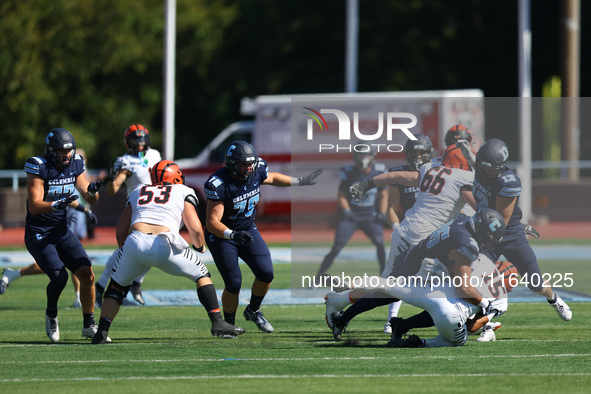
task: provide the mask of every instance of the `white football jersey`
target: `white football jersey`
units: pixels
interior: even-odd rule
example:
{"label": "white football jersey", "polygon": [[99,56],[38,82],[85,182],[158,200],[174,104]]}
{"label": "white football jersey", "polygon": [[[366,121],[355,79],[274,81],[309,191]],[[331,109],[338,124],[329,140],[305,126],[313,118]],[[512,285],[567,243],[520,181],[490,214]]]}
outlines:
{"label": "white football jersey", "polygon": [[145,152],[144,156],[141,151],[139,156],[130,154],[126,154],[117,158],[113,167],[117,170],[125,169],[130,171],[132,175],[126,179],[125,184],[127,188],[128,197],[132,191],[141,185],[150,185],[151,182],[149,170],[153,165],[162,160],[160,152],[154,149],[150,149]]}
{"label": "white football jersey", "polygon": [[194,190],[184,185],[178,184],[174,185],[146,185],[139,187],[132,191],[127,200],[131,204],[132,212],[131,224],[140,222],[168,227],[174,232],[178,232],[183,225],[182,216],[184,209],[185,197],[192,195],[197,200]]}
{"label": "white football jersey", "polygon": [[419,234],[426,231],[428,236],[435,229],[456,218],[466,203],[461,196],[460,191],[463,186],[468,186],[471,191],[474,178],[474,172],[440,166],[433,163],[427,163],[420,168],[419,175],[420,179],[419,190],[415,204],[406,212],[405,217],[406,226],[412,233]]}

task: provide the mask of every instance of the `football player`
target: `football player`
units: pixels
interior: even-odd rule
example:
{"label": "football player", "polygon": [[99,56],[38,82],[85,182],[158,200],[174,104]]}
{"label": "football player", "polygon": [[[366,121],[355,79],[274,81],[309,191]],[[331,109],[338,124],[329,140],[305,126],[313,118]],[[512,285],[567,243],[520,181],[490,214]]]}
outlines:
{"label": "football player", "polygon": [[572,312],[570,308],[552,288],[548,281],[543,280],[536,256],[527,240],[521,223],[522,211],[517,203],[521,190],[521,182],[518,176],[506,166],[509,160],[509,152],[505,143],[498,139],[492,139],[487,141],[481,146],[476,155],[475,174],[473,193],[478,210],[486,207],[495,209],[502,214],[507,228],[506,234],[502,241],[493,248],[487,252],[492,261],[496,261],[502,255],[514,264],[521,276],[528,279],[528,287],[533,291],[545,297],[563,320],[568,321],[572,318]]}
{"label": "football player", "polygon": [[[354,316],[361,312],[368,310],[367,306],[377,306],[384,303],[377,301],[381,298],[391,299],[401,299],[426,311],[418,316],[424,321],[416,322],[415,327],[436,326],[440,335],[434,339],[422,340],[414,335],[404,340],[398,336],[397,324],[398,318],[393,319],[393,332],[389,347],[418,347],[461,346],[466,342],[468,331],[465,324],[470,316],[479,312],[490,319],[504,313],[507,308],[506,291],[502,285],[502,280],[495,265],[486,257],[479,258],[480,247],[501,241],[506,229],[502,216],[492,209],[485,208],[471,217],[461,217],[439,228],[417,245],[398,256],[391,278],[380,278],[375,287],[357,288],[347,293],[329,293],[326,299],[326,312],[333,326],[334,339],[339,340],[342,332]],[[433,275],[434,268],[423,269],[425,275],[417,276],[425,259],[437,259],[454,281],[428,282]],[[344,312],[338,312],[352,300],[358,300]],[[474,275],[482,279],[475,282],[469,279]],[[481,282],[484,286],[474,285]]]}
{"label": "football player", "polygon": [[[127,128],[124,134],[124,141],[127,149],[127,153],[117,158],[112,169],[110,170],[109,179],[107,183],[107,190],[110,195],[116,194],[124,184],[126,187],[128,195],[139,186],[144,185],[151,185],[149,169],[156,163],[162,160],[161,156],[158,150],[151,148],[150,143],[150,136],[148,131],[142,124],[133,124]],[[95,286],[97,295],[96,301],[99,307],[102,305],[102,297],[104,289],[107,285],[119,250],[115,250],[107,261],[104,271]],[[141,273],[132,284],[131,289],[133,299],[141,305],[145,304],[141,290],[141,284],[147,271]]]}
{"label": "football player", "polygon": [[348,190],[352,184],[364,181],[385,172],[386,168],[384,164],[374,162],[377,154],[375,147],[371,146],[367,152],[353,152],[354,165],[348,165],[341,168],[339,174],[341,180],[339,186],[337,204],[341,212],[341,217],[336,227],[334,243],[329,253],[325,256],[316,276],[319,280],[328,275],[326,273],[336,257],[347,244],[356,229],[361,229],[376,247],[378,260],[380,268],[380,274],[384,270],[386,257],[383,238],[384,227],[389,227],[386,216],[386,212],[388,200],[386,188],[373,189],[365,195],[363,199],[358,202],[350,197]]}
{"label": "football player", "polygon": [[[386,266],[381,275],[384,279],[391,275],[394,267],[394,262],[399,254],[412,247],[431,234],[435,229],[456,218],[466,203],[474,208],[474,199],[471,192],[474,173],[469,171],[453,168],[449,168],[430,162],[433,146],[429,138],[421,134],[416,134],[417,139],[414,143],[410,143],[406,153],[412,157],[414,151],[419,153],[415,166],[419,171],[399,171],[386,173],[350,187],[350,192],[353,198],[361,198],[367,190],[377,187],[395,183],[418,188],[417,201],[406,213],[404,219],[392,236],[392,240]],[[388,319],[396,315],[398,306],[394,304],[391,308]],[[386,326],[384,331],[389,330]]]}
{"label": "football player", "polygon": [[304,177],[297,178],[274,172],[269,172],[265,161],[258,157],[252,145],[244,141],[235,141],[226,148],[225,166],[211,175],[203,187],[207,198],[206,217],[206,242],[223,279],[225,287],[222,296],[222,303],[225,321],[234,325],[242,281],[242,276],[238,261],[239,257],[246,263],[255,276],[249,305],[244,309],[243,316],[249,321],[253,321],[260,330],[267,333],[273,332],[273,327],[265,318],[260,309],[261,304],[269,289],[274,276],[272,262],[268,246],[262,238],[254,222],[256,214],[256,207],[261,197],[261,185],[269,185],[283,187],[312,185],[316,184],[316,179],[324,170],[318,169]]}
{"label": "football player", "polygon": [[[147,268],[156,267],[172,275],[186,277],[195,282],[198,297],[207,312],[212,324],[211,335],[238,335],[244,333],[243,329],[227,323],[223,319],[220,311],[216,292],[207,269],[196,251],[202,254],[205,250],[203,230],[196,211],[197,199],[194,190],[184,185],[184,175],[176,163],[163,159],[151,168],[151,185],[145,185],[135,189],[128,196],[128,204],[120,219],[117,229],[117,239],[121,249],[114,266],[110,283],[106,290],[97,333],[92,340],[92,344],[103,344],[107,342],[109,328],[135,278]],[[192,243],[192,249],[179,233],[184,222]]]}
{"label": "football player", "polygon": [[92,338],[97,329],[94,317],[94,275],[91,262],[79,239],[67,226],[66,208],[79,197],[73,191],[77,189],[86,201],[94,204],[98,199],[102,181],[90,183],[85,176],[85,166],[83,158],[76,154],[76,143],[71,133],[63,128],[51,129],[45,139],[45,156],[30,157],[25,164],[25,171],[27,175],[27,211],[25,231],[25,244],[29,252],[50,280],[47,287],[46,332],[51,342],[58,342],[60,338],[57,303],[69,277],[66,268],[76,275],[80,282],[81,300],[83,316],[82,337]]}
{"label": "football player", "polygon": [[[389,186],[388,193],[388,220],[391,225],[393,232],[396,233],[408,210],[413,206],[416,201],[419,190],[418,186],[408,186],[401,184],[394,183]],[[430,139],[422,134],[418,134],[414,136],[418,139],[414,140],[409,139],[406,143],[404,147],[407,164],[399,167],[391,168],[388,172],[407,171],[414,171],[418,172],[421,166],[431,161],[433,149]],[[397,317],[402,301],[390,303],[389,308],[388,322],[384,324],[384,333],[391,334],[391,326],[389,320],[393,317]],[[403,215],[399,217],[396,212],[399,206]],[[394,238],[394,233],[391,237]]]}

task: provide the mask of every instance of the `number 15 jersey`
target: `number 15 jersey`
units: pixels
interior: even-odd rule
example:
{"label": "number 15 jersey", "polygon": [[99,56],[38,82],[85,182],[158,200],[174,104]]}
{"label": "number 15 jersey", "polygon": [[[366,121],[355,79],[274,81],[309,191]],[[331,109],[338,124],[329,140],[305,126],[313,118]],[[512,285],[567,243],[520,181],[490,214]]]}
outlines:
{"label": "number 15 jersey", "polygon": [[253,224],[256,213],[256,207],[260,198],[260,185],[268,178],[268,168],[265,161],[259,159],[257,168],[250,178],[246,181],[236,180],[230,175],[225,167],[221,168],[211,175],[204,185],[204,192],[208,200],[219,201],[223,201],[224,207],[224,213],[221,222],[229,228],[235,231],[245,231],[250,229]]}

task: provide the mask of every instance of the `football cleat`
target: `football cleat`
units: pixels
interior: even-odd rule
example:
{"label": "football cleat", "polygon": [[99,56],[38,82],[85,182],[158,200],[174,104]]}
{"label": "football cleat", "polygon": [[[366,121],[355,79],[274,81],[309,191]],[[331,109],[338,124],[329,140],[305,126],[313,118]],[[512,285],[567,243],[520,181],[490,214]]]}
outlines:
{"label": "football cleat", "polygon": [[253,321],[260,330],[267,333],[272,333],[274,330],[273,326],[265,319],[263,313],[259,310],[254,312],[247,306],[244,311],[243,315],[247,321]]}
{"label": "football cleat", "polygon": [[392,334],[392,328],[389,322],[384,325],[384,334]]}
{"label": "football cleat", "polygon": [[16,269],[5,268],[3,272],[0,281],[0,294],[4,294],[4,293],[11,282],[15,280],[17,278],[21,276],[20,270]]}
{"label": "football cleat", "polygon": [[87,338],[91,339],[94,337],[98,330],[98,326],[95,324],[93,324],[88,327],[82,329],[81,334],[83,338]]}
{"label": "football cleat", "polygon": [[393,348],[418,348],[425,347],[425,341],[421,339],[416,335],[410,335],[409,337],[404,339],[396,338],[392,338],[386,345],[386,347]]}
{"label": "football cleat", "polygon": [[402,332],[401,324],[403,320],[402,318],[398,317],[392,317],[389,321],[388,325],[389,324],[391,328],[391,339],[401,339],[402,337],[406,332]]}
{"label": "football cleat", "polygon": [[226,322],[223,320],[219,320],[212,323],[211,332],[212,336],[220,336],[224,339],[236,339],[238,335],[244,334],[245,330],[241,328]]}
{"label": "football cleat", "polygon": [[341,312],[333,312],[330,316],[330,320],[332,324],[333,336],[335,340],[336,341],[340,341],[342,333],[344,332],[348,325],[348,323],[344,324],[342,324],[341,320],[343,313]]}
{"label": "football cleat", "polygon": [[[104,330],[102,330],[98,336],[97,338],[98,329],[98,325],[94,324],[90,326],[82,329],[81,334],[83,338],[92,339],[92,343],[95,344],[95,337],[96,338],[102,342],[96,342],[97,343],[109,343],[113,341],[107,336],[108,331]],[[103,336],[104,333],[104,338]]]}
{"label": "football cleat", "polygon": [[91,343],[94,344],[102,344],[109,343],[112,341],[111,340],[108,336],[108,330],[104,330],[98,331],[98,328],[97,331],[93,337]]}
{"label": "football cleat", "polygon": [[569,306],[562,299],[559,295],[555,293],[554,300],[555,301],[548,301],[551,306],[555,309],[561,318],[565,321],[570,321],[572,317],[572,312]]}
{"label": "football cleat", "polygon": [[52,342],[58,342],[60,338],[59,326],[58,323],[59,321],[57,317],[53,318],[50,318],[50,317],[46,315],[46,331],[47,335]]}
{"label": "football cleat", "polygon": [[490,324],[486,324],[482,332],[477,340],[477,342],[487,342],[496,341],[496,336],[494,332],[496,330]]}
{"label": "football cleat", "polygon": [[137,282],[134,281],[132,284],[130,289],[134,300],[141,305],[145,305],[145,301],[142,294],[141,288],[141,284]]}

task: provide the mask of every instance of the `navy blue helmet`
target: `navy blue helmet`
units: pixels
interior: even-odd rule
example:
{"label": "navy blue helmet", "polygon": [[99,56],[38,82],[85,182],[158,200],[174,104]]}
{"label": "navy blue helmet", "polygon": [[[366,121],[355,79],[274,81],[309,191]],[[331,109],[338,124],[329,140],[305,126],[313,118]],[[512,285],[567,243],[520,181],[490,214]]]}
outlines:
{"label": "navy blue helmet", "polygon": [[[66,168],[72,163],[76,150],[76,144],[74,138],[70,132],[62,128],[55,128],[49,132],[45,139],[45,155],[56,165],[62,168]],[[69,148],[72,152],[71,156],[59,157],[56,150],[64,150]]]}
{"label": "navy blue helmet", "polygon": [[430,138],[423,134],[415,134],[416,140],[408,140],[405,145],[405,151],[407,162],[410,166],[417,170],[423,165],[431,161],[434,148]]}
{"label": "navy blue helmet", "polygon": [[[494,179],[498,177],[501,171],[505,167],[509,160],[509,154],[507,146],[502,140],[496,139],[492,139],[487,141],[481,146],[476,155],[476,172],[486,178],[490,178]],[[494,170],[494,174],[491,176],[483,173],[482,169],[490,169]]]}
{"label": "navy blue helmet", "polygon": [[[233,141],[228,147],[226,151],[225,164],[228,171],[238,179],[246,181],[255,173],[258,166],[258,158],[254,147],[246,141]],[[239,163],[247,163],[253,165],[247,169],[239,169]]]}
{"label": "navy blue helmet", "polygon": [[471,217],[470,222],[471,227],[475,235],[475,238],[480,246],[499,242],[505,234],[506,228],[505,222],[503,216],[495,210],[490,208],[482,208]]}

